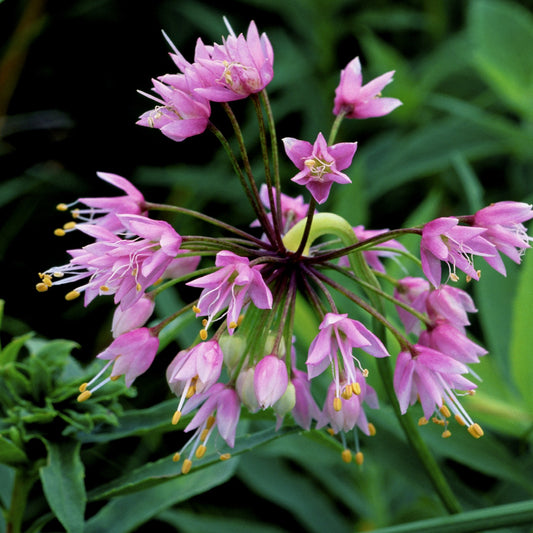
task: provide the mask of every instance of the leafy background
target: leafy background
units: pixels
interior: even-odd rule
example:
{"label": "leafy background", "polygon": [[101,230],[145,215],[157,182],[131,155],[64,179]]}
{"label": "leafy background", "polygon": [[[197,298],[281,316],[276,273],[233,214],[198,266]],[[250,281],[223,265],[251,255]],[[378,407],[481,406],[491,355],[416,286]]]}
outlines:
{"label": "leafy background", "polygon": [[[364,445],[366,460],[362,468],[340,462],[338,447],[321,433],[298,434],[289,426],[274,435],[271,419],[244,421],[233,460],[222,463],[209,454],[189,476],[181,477],[169,457],[182,443],[183,436],[168,425],[175,405],[163,380],[165,366],[180,345],[189,342],[192,324],[183,321],[168,336],[169,347],[158,357],[154,369],[127,394],[118,386],[97,406],[80,408],[74,401],[76,383],[91,373],[69,357],[87,365],[110,340],[111,305],[103,299],[85,310],[80,302],[66,303],[59,288],[40,295],[34,289],[38,271],[66,261],[65,249],[80,246],[80,235],[53,237],[53,229],[66,222],[53,206],[82,197],[116,193],[94,175],[99,169],[129,177],[150,200],[174,202],[247,226],[252,215],[214,140],[205,135],[177,144],[148,129],[134,125],[136,118],[152,105],[135,90],[149,90],[151,78],[173,69],[160,28],[164,29],[187,58],[192,56],[197,35],[210,43],[225,33],[221,18],[226,14],[236,31],[244,31],[251,18],[268,34],[275,48],[275,77],[269,89],[280,135],[311,139],[332,126],[332,98],[341,67],[359,54],[366,79],[396,69],[395,82],[384,91],[405,103],[389,117],[344,123],[339,140],[358,140],[359,148],[350,175],[354,183],[349,194],[334,195],[326,206],[356,224],[372,227],[398,227],[452,214],[466,214],[499,199],[533,202],[533,54],[533,3],[496,0],[450,1],[248,0],[230,2],[166,0],[133,3],[122,0],[4,0],[0,5],[0,117],[1,297],[7,303],[2,324],[2,380],[13,385],[2,399],[0,502],[9,509],[16,471],[32,471],[37,477],[23,521],[26,531],[140,531],[157,526],[159,531],[340,531],[362,531],[445,514],[387,406],[372,415],[379,434]],[[422,430],[465,510],[485,509],[532,500],[533,366],[529,347],[533,344],[533,258],[527,257],[521,269],[510,265],[507,280],[485,269],[481,281],[471,288],[480,312],[471,331],[490,351],[478,369],[483,381],[479,394],[468,400],[468,410],[487,431],[479,442],[457,432],[445,441],[432,426]],[[157,311],[163,317],[188,295],[183,290],[163,299]],[[239,102],[234,108],[252,137],[255,131],[249,107]],[[194,221],[170,218],[184,234],[203,230]],[[298,333],[305,339],[314,335],[303,308]],[[48,368],[50,379],[37,390],[35,379]],[[455,531],[478,531],[480,523],[472,520]],[[41,339],[69,339],[53,346]],[[291,176],[290,166],[284,162],[283,175]],[[527,525],[503,530],[529,531]],[[493,516],[489,528],[501,525]],[[296,192],[289,182],[284,192]],[[515,518],[521,509],[510,507]]]}

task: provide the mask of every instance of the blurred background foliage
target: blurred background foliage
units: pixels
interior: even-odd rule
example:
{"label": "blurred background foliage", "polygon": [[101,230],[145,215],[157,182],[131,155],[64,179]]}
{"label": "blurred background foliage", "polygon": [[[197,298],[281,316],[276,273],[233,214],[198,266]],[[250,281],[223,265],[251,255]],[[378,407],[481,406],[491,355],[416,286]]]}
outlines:
{"label": "blurred background foliage", "polygon": [[[4,0],[0,5],[0,177],[2,297],[6,302],[2,341],[34,331],[46,339],[67,338],[81,345],[73,354],[85,364],[110,342],[111,303],[101,298],[85,310],[80,302],[66,303],[59,288],[40,295],[34,289],[39,271],[68,261],[64,250],[81,246],[79,233],[57,238],[52,231],[67,221],[54,205],[81,197],[117,194],[95,176],[96,171],[115,172],[132,180],[149,200],[181,204],[247,226],[253,216],[216,141],[206,134],[178,144],[134,122],[152,104],[135,90],[149,90],[151,78],[174,70],[160,29],[164,29],[187,59],[192,57],[198,35],[208,44],[226,33],[221,16],[226,15],[237,32],[244,31],[252,18],[269,36],[275,51],[275,78],[268,88],[280,135],[311,140],[331,127],[333,94],[342,68],[358,54],[366,80],[393,69],[396,78],[384,93],[401,99],[405,104],[386,118],[344,122],[337,141],[359,141],[358,152],[349,173],[355,185],[333,194],[326,208],[371,228],[399,227],[453,214],[467,214],[491,202],[505,200],[533,202],[533,1],[475,0],[298,0],[240,1],[156,0],[147,3],[121,0]],[[372,413],[379,433],[366,447],[364,467],[340,463],[338,448],[318,434],[286,436],[247,455],[178,478],[171,462],[149,463],[176,451],[181,437],[169,432],[168,419],[174,408],[163,377],[166,360],[159,356],[152,372],[138,380],[138,396],[124,398],[126,409],[152,408],[156,411],[132,411],[119,427],[99,437],[80,436],[89,499],[85,531],[139,531],[157,524],[158,530],[193,532],[360,531],[444,514],[389,410]],[[484,381],[479,394],[468,402],[470,413],[490,431],[479,442],[457,432],[445,442],[434,427],[423,431],[466,511],[525,500],[532,498],[533,365],[530,350],[533,340],[533,257],[519,269],[510,264],[507,280],[487,270],[472,292],[480,311],[471,331],[490,351],[478,370]],[[240,101],[233,106],[248,135],[252,154],[257,145],[251,107]],[[66,530],[79,531],[80,507],[72,512],[54,509]],[[163,297],[157,312],[163,317],[188,295],[184,291]],[[169,219],[183,235],[203,230],[198,222],[177,216]],[[245,439],[272,422],[245,427],[240,450],[272,439],[270,433],[251,443]],[[0,500],[8,507],[12,470],[2,466]],[[282,157],[283,192],[296,194],[290,163]],[[314,336],[303,308],[298,329],[303,339]],[[36,494],[26,520],[35,520],[44,509]],[[230,129],[216,110],[213,120],[221,129]],[[179,339],[188,342],[187,324],[180,324]],[[150,485],[154,475],[170,477],[166,483]],[[52,520],[42,531],[56,531],[60,526]]]}

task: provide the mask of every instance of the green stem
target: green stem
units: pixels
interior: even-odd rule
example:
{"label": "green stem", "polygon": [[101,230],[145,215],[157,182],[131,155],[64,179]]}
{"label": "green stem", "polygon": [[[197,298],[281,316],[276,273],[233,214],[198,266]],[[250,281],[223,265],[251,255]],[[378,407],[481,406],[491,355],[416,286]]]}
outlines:
{"label": "green stem", "polygon": [[6,529],[6,533],[21,533],[22,529],[21,528],[26,507],[28,495],[30,490],[37,479],[37,475],[22,468],[16,469],[16,472],[12,492],[10,507],[7,513],[6,520],[7,524]]}
{"label": "green stem", "polygon": [[[410,444],[417,455],[442,502],[450,513],[456,513],[461,512],[461,507],[450,488],[440,468],[419,433],[418,429],[409,413],[402,415],[399,404],[394,391],[392,371],[389,358],[378,358],[377,363],[381,378],[383,382],[396,416]],[[320,213],[315,216],[312,226],[309,231],[309,237],[303,254],[308,254],[311,243],[317,238],[326,234],[332,234],[338,237],[346,247],[356,247],[357,239],[351,226],[344,218],[332,213]],[[353,251],[348,256],[351,267],[354,273],[366,281],[381,290],[378,281],[369,267],[360,251]],[[300,245],[301,239],[307,225],[305,221],[300,221],[284,237],[285,246],[291,251]],[[378,315],[383,315],[383,303],[380,297],[372,291],[366,291],[371,303]],[[380,321],[375,321],[375,332],[380,338],[385,338],[384,324]]]}
{"label": "green stem", "polygon": [[332,126],[328,140],[328,145],[330,146],[334,143],[340,126],[345,116],[346,113],[347,112],[343,111],[337,115]]}

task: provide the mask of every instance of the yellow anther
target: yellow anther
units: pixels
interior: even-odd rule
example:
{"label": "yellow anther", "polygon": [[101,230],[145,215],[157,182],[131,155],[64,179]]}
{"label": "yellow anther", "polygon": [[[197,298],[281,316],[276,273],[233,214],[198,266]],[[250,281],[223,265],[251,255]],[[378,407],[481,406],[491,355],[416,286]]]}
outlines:
{"label": "yellow anther", "polygon": [[186,399],[190,399],[195,393],[196,391],[195,386],[190,386],[187,391],[186,395]]}
{"label": "yellow anther", "polygon": [[237,326],[240,326],[242,323],[244,319],[244,315],[241,314],[238,319],[237,322]]}
{"label": "yellow anther", "polygon": [[341,411],[342,407],[342,403],[341,398],[337,397],[335,397],[333,401],[333,406],[334,410],[338,412]]}
{"label": "yellow anther", "polygon": [[142,287],[140,283],[138,282],[137,281],[136,287],[136,291],[139,292],[142,290]]}
{"label": "yellow anther", "polygon": [[101,287],[100,285],[100,289],[102,292],[106,292],[109,291],[109,287],[108,287],[104,285],[102,285]]}
{"label": "yellow anther", "polygon": [[200,459],[201,458],[203,457],[206,451],[206,446],[202,444],[197,449],[195,453],[196,458]]}
{"label": "yellow anther", "polygon": [[455,417],[456,422],[462,426],[465,426],[466,424],[462,417],[458,414],[456,414]]}
{"label": "yellow anther", "polygon": [[64,273],[60,272],[54,272],[53,275],[53,277],[58,278],[62,278],[64,277]]}
{"label": "yellow anther", "polygon": [[64,211],[68,210],[68,205],[64,203],[60,203],[56,205],[56,209],[59,211]]}
{"label": "yellow anther", "polygon": [[121,375],[110,376],[110,381],[112,381],[113,382],[118,380],[121,376]]}
{"label": "yellow anther", "polygon": [[485,434],[484,433],[480,425],[476,423],[475,423],[468,427],[468,431],[473,437],[477,439],[483,436]]}
{"label": "yellow anther", "polygon": [[364,456],[362,452],[357,452],[355,455],[355,461],[358,466],[362,465],[364,461]]}
{"label": "yellow anther", "polygon": [[63,227],[64,230],[70,230],[75,228],[76,224],[75,222],[71,221],[69,222],[64,224]]}
{"label": "yellow anther", "polygon": [[363,369],[362,372],[363,377],[366,378],[368,377],[369,373],[368,369]]}
{"label": "yellow anther", "polygon": [[54,230],[54,235],[57,236],[61,237],[65,235],[66,232],[61,228],[58,228]]}
{"label": "yellow anther", "polygon": [[86,392],[84,391],[87,390],[88,384],[87,382],[80,385],[79,390],[80,393]]}
{"label": "yellow anther", "polygon": [[172,462],[179,462],[179,461],[181,457],[180,453],[178,452],[176,452],[173,456],[172,460],[174,461]]}
{"label": "yellow anther", "polygon": [[41,282],[36,284],[36,290],[39,292],[45,292],[48,290],[48,286],[45,283]]}
{"label": "yellow anther", "polygon": [[176,411],[173,415],[172,420],[172,425],[177,425],[181,417],[181,411],[177,410]]}
{"label": "yellow anther", "polygon": [[74,290],[72,291],[71,291],[65,295],[65,299],[68,301],[71,301],[79,297],[80,295],[80,293]]}
{"label": "yellow anther", "polygon": [[459,276],[457,274],[453,273],[450,274],[450,279],[454,282],[458,282],[459,280]]}
{"label": "yellow anther", "polygon": [[472,279],[473,278],[469,275],[467,275],[466,278],[466,282],[469,283],[470,283],[470,282]]}
{"label": "yellow anther", "polygon": [[203,442],[205,441],[209,433],[209,429],[205,428],[204,429],[200,435],[200,441]]}
{"label": "yellow anther", "polygon": [[75,209],[71,211],[71,214],[73,218],[78,218],[80,213],[79,214],[79,209]]}
{"label": "yellow anther", "polygon": [[476,272],[478,277],[478,280],[481,276],[481,270],[477,270]]}
{"label": "yellow anther", "polygon": [[182,466],[181,473],[183,474],[187,474],[190,472],[192,465],[192,461],[189,459],[185,459],[183,464]]}
{"label": "yellow anther", "polygon": [[208,335],[207,332],[207,330],[203,329],[200,332],[200,336],[201,340],[206,340]]}
{"label": "yellow anther", "polygon": [[451,415],[450,411],[447,406],[443,404],[440,408],[439,410],[442,415],[447,418],[449,418]]}
{"label": "yellow anther", "polygon": [[77,398],[77,402],[82,402],[90,398],[91,394],[92,393],[88,390],[84,390]]}
{"label": "yellow anther", "polygon": [[335,434],[334,430],[330,427],[331,428],[327,428],[327,431],[330,436],[336,435]]}
{"label": "yellow anther", "polygon": [[46,275],[42,278],[42,282],[48,287],[51,287],[52,285],[52,281],[50,277],[51,276]]}
{"label": "yellow anther", "polygon": [[450,431],[447,429],[442,433],[441,437],[444,438],[448,438],[452,435]]}
{"label": "yellow anther", "polygon": [[476,391],[474,390],[471,390],[467,391],[467,394],[470,396],[474,396],[476,393]]}
{"label": "yellow anther", "polygon": [[208,322],[206,318],[205,317],[202,321],[202,326],[203,324],[204,328],[207,326]]}
{"label": "yellow anther", "polygon": [[342,452],[341,456],[343,461],[346,463],[350,463],[352,460],[352,452],[348,449],[344,449]]}
{"label": "yellow anther", "polygon": [[230,322],[229,327],[231,329],[235,329],[237,327],[237,323],[235,321],[231,321],[233,322]]}
{"label": "yellow anther", "polygon": [[211,429],[213,426],[216,420],[216,419],[213,415],[209,416],[206,423],[206,427],[207,429]]}
{"label": "yellow anther", "polygon": [[219,458],[221,461],[225,461],[230,459],[231,458],[231,454],[229,453],[223,453],[225,454],[221,454]]}
{"label": "yellow anther", "polygon": [[351,388],[354,394],[356,395],[360,395],[361,393],[361,387],[359,383],[355,382],[351,384]]}
{"label": "yellow anther", "polygon": [[352,397],[353,393],[351,386],[347,386],[342,392],[341,395],[343,399],[348,400]]}
{"label": "yellow anther", "polygon": [[315,167],[316,163],[317,162],[313,159],[307,159],[304,161],[304,165],[308,168],[311,169]]}
{"label": "yellow anther", "polygon": [[421,426],[428,424],[428,420],[424,417],[420,417],[418,421],[418,425]]}
{"label": "yellow anther", "polygon": [[445,423],[444,422],[442,419],[435,417],[433,417],[432,420],[432,422],[438,425],[444,426]]}
{"label": "yellow anther", "polygon": [[197,306],[193,306],[192,309],[192,310],[195,314],[199,314],[201,312],[199,308]]}
{"label": "yellow anther", "polygon": [[376,434],[376,429],[374,425],[374,424],[369,422],[368,424],[368,428],[370,436],[375,436]]}

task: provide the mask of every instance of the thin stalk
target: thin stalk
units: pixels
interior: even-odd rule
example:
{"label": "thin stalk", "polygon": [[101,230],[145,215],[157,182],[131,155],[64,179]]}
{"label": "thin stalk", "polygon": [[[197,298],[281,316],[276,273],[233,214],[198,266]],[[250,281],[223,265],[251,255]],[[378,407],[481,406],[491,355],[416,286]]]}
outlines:
{"label": "thin stalk", "polygon": [[315,211],[316,205],[314,198],[311,198],[308,209],[304,230],[298,247],[295,253],[296,258],[297,257],[301,256],[305,249],[310,233]]}
{"label": "thin stalk", "polygon": [[302,265],[302,269],[305,274],[313,279],[314,282],[318,285],[320,289],[324,294],[327,300],[331,310],[331,312],[336,313],[338,312],[336,305],[332,297],[330,292],[327,288],[322,281],[319,276],[316,275],[316,271],[312,268],[307,267],[304,265]]}
{"label": "thin stalk", "polygon": [[281,236],[281,226],[280,222],[281,218],[278,214],[278,211],[281,210],[281,206],[279,202],[274,200],[273,187],[268,150],[266,139],[266,130],[260,100],[256,94],[252,95],[252,99],[256,113],[259,126],[259,135],[265,173],[265,178],[272,217],[277,246],[282,249],[284,248]]}
{"label": "thin stalk", "polygon": [[189,209],[183,207],[149,202],[145,202],[144,206],[149,210],[155,210],[178,213],[188,215],[203,221],[207,222],[227,231],[238,235],[246,240],[248,240],[261,247],[271,248],[269,244],[250,234],[229,224],[223,222],[217,219],[196,211]]}
{"label": "thin stalk", "polygon": [[28,496],[30,490],[37,479],[37,475],[22,468],[16,470],[12,492],[10,506],[7,512],[6,521],[6,533],[21,533],[24,514],[26,508]]}
{"label": "thin stalk", "polygon": [[247,175],[253,200],[254,208],[264,230],[272,245],[276,244],[275,233],[273,227],[269,220],[266,212],[261,202],[259,193],[253,174],[241,129],[235,116],[231,108],[228,103],[221,103],[232,125],[239,147],[246,175]]}
{"label": "thin stalk", "polygon": [[338,131],[343,120],[346,114],[346,112],[345,111],[341,111],[336,117],[332,126],[328,140],[328,145],[331,146],[335,141]]}

